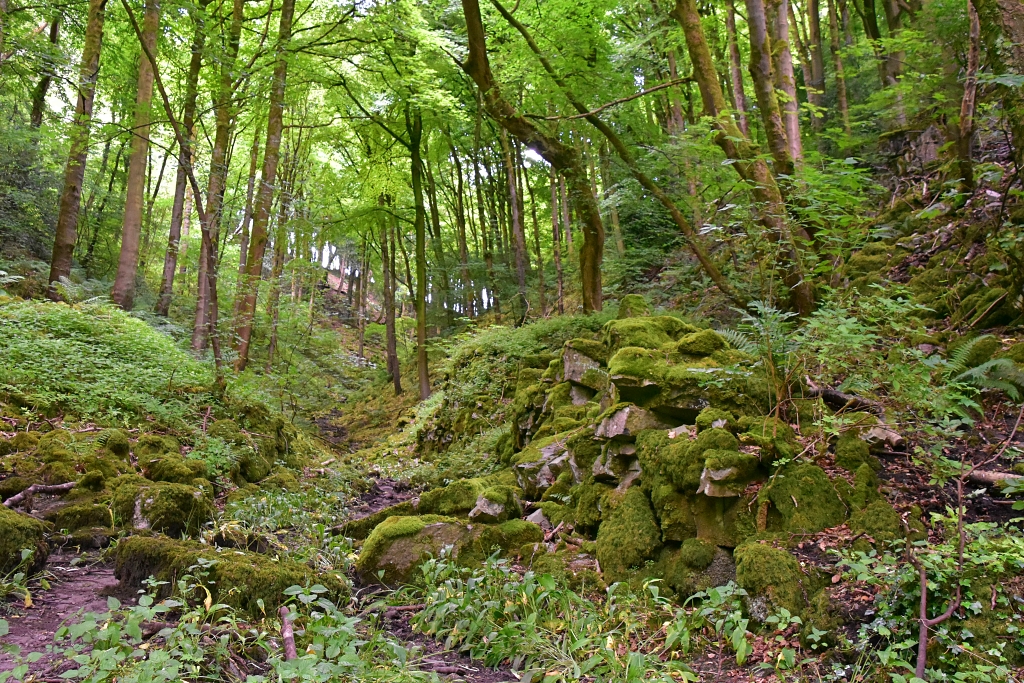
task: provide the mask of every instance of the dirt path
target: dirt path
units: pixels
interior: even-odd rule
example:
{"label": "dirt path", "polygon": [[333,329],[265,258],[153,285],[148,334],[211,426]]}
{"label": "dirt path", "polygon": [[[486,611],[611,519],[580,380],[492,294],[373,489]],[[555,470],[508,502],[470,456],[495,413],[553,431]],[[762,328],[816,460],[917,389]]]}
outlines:
{"label": "dirt path", "polygon": [[[72,621],[83,612],[107,612],[107,595],[117,585],[112,566],[99,563],[97,554],[82,555],[58,553],[51,554],[46,570],[51,587],[48,591],[36,590],[32,593],[32,607],[26,609],[20,601],[5,605],[9,612],[3,615],[9,625],[9,633],[3,640],[4,644],[18,647],[21,653],[45,652],[47,646],[53,644],[56,631],[62,624]],[[30,665],[30,672],[38,674],[52,668],[55,656],[47,656]],[[0,651],[0,671],[10,670],[14,665],[14,660],[10,654]],[[71,562],[77,558],[78,562],[73,566]]]}

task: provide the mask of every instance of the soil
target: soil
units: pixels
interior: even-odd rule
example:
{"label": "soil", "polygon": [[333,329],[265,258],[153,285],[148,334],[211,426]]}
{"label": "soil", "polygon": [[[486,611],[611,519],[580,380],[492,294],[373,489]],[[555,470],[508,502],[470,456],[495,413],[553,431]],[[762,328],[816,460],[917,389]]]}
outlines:
{"label": "soil", "polygon": [[350,521],[354,521],[366,517],[386,508],[413,498],[419,493],[419,489],[412,487],[409,483],[389,478],[378,478],[373,480],[365,492],[351,502],[348,508]]}
{"label": "soil", "polygon": [[[31,594],[32,606],[27,609],[21,599],[0,606],[0,612],[9,623],[9,633],[3,640],[4,645],[16,646],[21,653],[46,652],[47,647],[53,644],[56,631],[64,624],[74,622],[76,617],[87,612],[103,613],[108,610],[107,597],[115,591],[117,585],[112,566],[100,562],[97,554],[84,554],[58,552],[50,555],[45,574],[51,589],[43,591],[34,586]],[[29,671],[39,678],[55,675],[67,663],[60,654],[50,654],[29,665]],[[0,651],[0,672],[14,667],[14,658],[7,651]]]}

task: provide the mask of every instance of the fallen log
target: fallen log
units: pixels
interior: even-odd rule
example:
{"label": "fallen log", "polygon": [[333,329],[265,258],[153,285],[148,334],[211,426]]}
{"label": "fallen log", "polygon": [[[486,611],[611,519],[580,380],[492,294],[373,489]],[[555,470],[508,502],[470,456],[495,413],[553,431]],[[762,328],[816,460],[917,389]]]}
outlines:
{"label": "fallen log", "polygon": [[845,410],[857,411],[866,410],[879,415],[883,414],[884,410],[878,402],[842,392],[828,387],[820,387],[808,378],[804,378],[808,386],[807,395],[812,398],[820,397],[829,407],[836,411]]}
{"label": "fallen log", "polygon": [[1024,475],[1020,475],[1013,473],[994,471],[976,470],[969,473],[967,479],[971,483],[989,486],[996,486],[1006,482],[1024,480]]}
{"label": "fallen log", "polygon": [[4,507],[13,508],[30,498],[34,493],[61,493],[69,491],[75,486],[75,482],[67,482],[69,483],[53,485],[34,484],[25,489],[21,492],[9,498],[4,502]]}

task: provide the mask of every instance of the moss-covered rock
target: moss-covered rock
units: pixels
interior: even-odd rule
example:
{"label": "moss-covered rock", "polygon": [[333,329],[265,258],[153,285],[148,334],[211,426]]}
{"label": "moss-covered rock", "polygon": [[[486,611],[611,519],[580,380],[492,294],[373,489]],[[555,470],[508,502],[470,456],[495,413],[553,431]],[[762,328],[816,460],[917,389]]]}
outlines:
{"label": "moss-covered rock", "polygon": [[142,588],[144,580],[151,576],[168,583],[160,589],[165,597],[176,584],[177,579],[187,573],[195,574],[201,559],[209,563],[203,571],[208,573],[205,583],[215,603],[223,603],[244,611],[257,620],[265,614],[272,615],[285,600],[284,591],[294,585],[305,586],[319,583],[329,590],[324,596],[338,604],[345,604],[349,594],[348,584],[340,573],[315,571],[299,563],[235,549],[219,551],[195,542],[176,540],[160,536],[133,536],[120,542],[113,552],[115,575],[126,589]]}
{"label": "moss-covered rock", "polygon": [[184,533],[192,536],[213,517],[213,505],[202,489],[193,486],[164,482],[152,482],[136,477],[119,482],[113,494],[111,504],[118,523],[137,529],[150,529],[176,537]]}
{"label": "moss-covered rock", "polygon": [[449,517],[434,515],[390,517],[375,528],[365,541],[356,564],[356,570],[363,581],[393,586],[415,581],[417,567],[430,556],[438,557],[444,548],[451,547],[451,555],[461,566],[475,566],[487,558],[495,547],[507,553],[516,550],[528,543],[537,543],[543,540],[543,531],[536,525],[520,520],[511,520],[500,525],[468,524]]}
{"label": "moss-covered rock", "polygon": [[692,507],[692,497],[684,495],[675,489],[671,484],[660,478],[646,477],[644,481],[644,489],[648,491],[662,534],[662,540],[666,542],[681,542],[696,536],[697,529]]}
{"label": "moss-covered rock", "polygon": [[557,434],[550,437],[539,439],[521,452],[514,460],[514,469],[518,485],[527,499],[538,500],[549,487],[553,485],[559,476],[566,471],[571,471],[571,459],[567,444],[568,434]]}
{"label": "moss-covered rock", "polygon": [[617,318],[621,319],[643,317],[650,315],[650,309],[648,304],[642,295],[636,294],[629,294],[622,297],[619,303]]}
{"label": "moss-covered rock", "polygon": [[862,465],[871,463],[874,459],[871,455],[868,444],[859,437],[855,430],[850,430],[843,433],[837,441],[835,449],[835,461],[837,465],[854,473]]}
{"label": "moss-covered rock", "polygon": [[143,434],[136,442],[134,451],[137,457],[141,460],[169,454],[179,454],[180,450],[180,444],[174,437],[154,434]]}
{"label": "moss-covered rock", "polygon": [[301,484],[299,480],[293,472],[284,468],[277,468],[270,476],[258,483],[259,488],[266,490],[282,490],[292,492],[296,492],[301,490]]}
{"label": "moss-covered rock", "polygon": [[604,516],[605,508],[604,500],[606,496],[614,488],[608,485],[596,482],[591,478],[574,487],[571,492],[572,505],[574,509],[573,515],[576,526],[583,530],[593,530],[600,524]]}
{"label": "moss-covered rock", "polygon": [[605,343],[611,355],[624,347],[637,347],[647,349],[659,349],[678,340],[683,334],[699,332],[697,328],[671,316],[654,316],[621,319],[610,321],[604,326]]}
{"label": "moss-covered rock", "polygon": [[712,330],[706,329],[682,336],[676,346],[676,351],[681,354],[700,357],[708,356],[729,346],[725,339]]}
{"label": "moss-covered rock", "polygon": [[624,495],[621,502],[608,513],[599,528],[597,538],[597,558],[608,583],[626,580],[630,570],[642,566],[646,561],[654,559],[662,544],[662,535],[648,497],[638,488],[631,488]]}
{"label": "moss-covered rock", "polygon": [[449,516],[456,515],[466,515],[475,507],[477,499],[483,491],[485,485],[480,479],[463,479],[454,482],[444,487],[425,492],[420,496],[417,511],[421,514],[429,514]]}
{"label": "moss-covered rock", "polygon": [[112,527],[113,523],[110,505],[104,503],[84,502],[64,506],[46,515],[46,520],[53,523],[55,529],[60,530],[74,531],[81,528],[104,527]]}
{"label": "moss-covered rock", "polygon": [[107,478],[102,471],[95,470],[90,470],[85,473],[78,481],[73,489],[73,493],[84,492],[97,492],[103,489]]}
{"label": "moss-covered rock", "polygon": [[175,454],[151,459],[145,462],[143,471],[146,478],[155,481],[185,484],[191,484],[196,478],[207,479],[209,474],[206,464],[200,460],[183,458]]}
{"label": "moss-covered rock", "polygon": [[[44,538],[47,526],[41,521],[0,505],[0,576],[19,568],[27,569],[31,573],[38,571],[45,565],[49,550]],[[22,567],[22,550],[32,550],[32,555],[26,566]]]}
{"label": "moss-covered rock", "polygon": [[16,476],[11,476],[4,479],[0,480],[0,501],[4,501],[11,497],[20,493],[36,482],[26,477]]}
{"label": "moss-covered rock", "polygon": [[821,468],[812,464],[802,463],[785,467],[775,475],[773,481],[762,489],[761,495],[770,500],[769,529],[776,528],[792,532],[813,533],[842,524],[847,518],[847,509],[827,475]]}
{"label": "moss-covered rock", "polygon": [[18,432],[15,436],[10,439],[10,444],[16,452],[25,452],[33,450],[38,445],[40,436],[37,432]]}
{"label": "moss-covered rock", "polygon": [[519,500],[518,488],[506,485],[497,485],[484,488],[468,516],[470,520],[485,523],[501,523],[513,517],[519,517],[522,513],[522,507]]}
{"label": "moss-covered rock", "polygon": [[247,442],[244,435],[235,420],[225,419],[213,421],[207,430],[207,435],[218,438],[228,443],[236,445],[245,445]]}
{"label": "moss-covered rock", "polygon": [[116,456],[123,459],[128,457],[130,452],[130,442],[126,434],[122,431],[118,429],[109,429],[101,433],[98,440],[105,448]]}
{"label": "moss-covered rock", "polygon": [[[785,608],[795,614],[802,614],[807,604],[805,596],[809,591],[808,581],[797,560],[785,550],[773,547],[764,543],[752,542],[736,548],[734,555],[736,561],[737,583],[753,597],[766,597],[773,606]],[[769,614],[775,611],[769,609]]]}
{"label": "moss-covered rock", "polygon": [[791,460],[799,454],[801,449],[797,440],[793,428],[782,420],[775,417],[743,417],[738,422],[739,428],[743,430],[740,436],[740,443],[759,446],[761,461],[767,465],[772,464],[782,459]]}
{"label": "moss-covered rock", "polygon": [[412,501],[403,501],[364,517],[345,522],[335,527],[334,531],[349,538],[360,540],[366,539],[378,525],[390,517],[407,516],[415,515],[416,509]]}
{"label": "moss-covered rock", "polygon": [[697,416],[695,422],[698,432],[714,428],[723,428],[733,433],[738,427],[735,417],[728,411],[713,407],[709,407],[702,410]]}
{"label": "moss-covered rock", "polygon": [[877,500],[868,505],[862,510],[855,512],[849,520],[849,528],[855,533],[859,534],[863,533],[878,543],[883,543],[903,538],[901,519],[898,512],[887,502],[883,500]]}

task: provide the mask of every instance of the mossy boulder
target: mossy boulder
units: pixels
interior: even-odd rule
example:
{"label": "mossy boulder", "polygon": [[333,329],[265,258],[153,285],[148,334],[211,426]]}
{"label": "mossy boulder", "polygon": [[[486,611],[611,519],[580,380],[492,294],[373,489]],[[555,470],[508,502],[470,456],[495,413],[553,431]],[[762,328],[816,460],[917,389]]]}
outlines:
{"label": "mossy boulder", "polygon": [[874,459],[866,442],[862,440],[854,430],[849,430],[841,435],[836,444],[835,451],[835,461],[837,465],[854,473],[861,465],[870,463]]}
{"label": "mossy boulder", "polygon": [[537,440],[521,452],[513,461],[517,482],[525,497],[530,500],[539,500],[546,490],[553,485],[559,476],[566,471],[571,471],[572,463],[566,440],[569,434],[558,434],[551,437]]}
{"label": "mossy boulder", "polygon": [[760,450],[760,459],[765,465],[770,465],[781,459],[792,460],[802,451],[792,427],[781,419],[774,417],[742,417],[737,424],[742,431],[739,436],[741,444],[757,446]]}
{"label": "mossy boulder", "polygon": [[723,428],[733,433],[738,427],[736,419],[731,412],[712,407],[709,407],[702,410],[697,416],[695,422],[698,432],[714,428]]}
{"label": "mossy boulder", "polygon": [[95,470],[90,470],[85,473],[78,481],[73,489],[73,493],[84,492],[98,492],[104,488],[107,478],[102,471]]}
{"label": "mossy boulder", "polygon": [[101,433],[98,439],[99,443],[110,452],[116,456],[123,459],[129,456],[131,446],[127,435],[122,431],[118,429],[109,429]]}
{"label": "mossy boulder", "polygon": [[196,542],[175,540],[167,537],[142,535],[123,539],[113,552],[114,572],[122,588],[134,590],[143,587],[143,582],[151,576],[168,584],[160,588],[162,597],[166,597],[176,584],[177,579],[187,573],[195,575],[200,559],[209,564],[202,570],[208,573],[205,582],[214,602],[226,604],[245,612],[254,619],[273,614],[286,599],[284,591],[293,585],[304,586],[319,584],[327,588],[325,597],[340,605],[346,602],[350,592],[347,582],[340,573],[316,571],[300,563],[236,549],[220,551]]}
{"label": "mossy boulder", "polygon": [[663,541],[668,542],[681,542],[696,536],[697,532],[696,522],[694,516],[691,496],[684,495],[663,479],[655,477],[645,477],[643,487],[649,494],[652,506],[658,519]]}
{"label": "mossy boulder", "polygon": [[644,317],[650,315],[650,308],[646,300],[642,295],[636,294],[629,294],[622,297],[619,303],[617,318],[622,319]]}
{"label": "mossy boulder", "polygon": [[627,580],[631,569],[640,568],[647,560],[653,560],[662,545],[662,535],[649,500],[640,488],[628,489],[622,499],[605,517],[600,526],[597,537],[597,557],[607,582]]}
{"label": "mossy boulder", "polygon": [[706,357],[729,346],[725,339],[712,330],[706,329],[683,335],[677,344],[676,351],[681,354],[700,357]]}
{"label": "mossy boulder", "polygon": [[211,437],[215,437],[232,444],[237,445],[245,445],[247,442],[245,436],[238,425],[234,420],[226,419],[221,419],[213,422],[207,430],[207,435]]}
{"label": "mossy boulder", "polygon": [[449,517],[434,515],[390,517],[375,528],[365,541],[356,564],[357,572],[363,582],[395,586],[412,582],[416,579],[416,571],[420,564],[431,556],[438,557],[444,548],[450,548],[451,556],[460,566],[475,566],[484,561],[495,548],[507,553],[515,551],[527,543],[540,543],[543,539],[543,532],[539,526],[522,520],[511,520],[499,525],[468,524]]}
{"label": "mossy boulder", "polygon": [[483,523],[499,523],[504,522],[513,517],[520,517],[522,509],[518,496],[518,488],[506,485],[488,486],[482,491],[468,516],[470,520]]}
{"label": "mossy boulder", "polygon": [[768,514],[769,529],[776,528],[792,532],[813,533],[842,524],[846,520],[848,512],[846,507],[828,476],[820,467],[806,462],[785,467],[775,475],[772,482],[761,490],[761,495],[771,502],[771,509]]}
{"label": "mossy boulder", "polygon": [[18,432],[15,436],[10,439],[9,443],[16,452],[25,452],[33,450],[38,445],[40,436],[37,432]]}
{"label": "mossy boulder", "polygon": [[350,538],[361,540],[367,538],[378,525],[390,517],[405,516],[412,516],[416,514],[416,509],[412,501],[403,501],[361,518],[356,519],[345,522],[334,528],[335,532]]}
{"label": "mossy boulder", "polygon": [[899,513],[887,502],[883,500],[878,500],[868,505],[862,510],[855,512],[849,520],[849,527],[855,534],[864,534],[877,543],[884,543],[903,538],[901,519]]}
{"label": "mossy boulder", "polygon": [[607,322],[604,328],[604,340],[610,354],[626,347],[637,347],[647,349],[658,349],[677,341],[685,334],[699,332],[697,328],[677,318],[669,316],[652,316],[620,319]]}
{"label": "mossy boulder", "polygon": [[282,490],[292,492],[296,492],[301,490],[301,484],[299,480],[293,472],[284,468],[277,468],[271,475],[258,483],[259,488],[266,490]]}
{"label": "mossy boulder", "polygon": [[145,434],[140,436],[135,445],[135,454],[141,460],[169,454],[179,454],[180,450],[180,444],[174,437],[154,434]]}
{"label": "mossy boulder", "polygon": [[0,501],[4,501],[11,497],[20,493],[36,482],[32,479],[16,475],[0,480]]}
{"label": "mossy boulder", "polygon": [[614,489],[610,486],[595,481],[589,477],[586,481],[574,487],[571,491],[571,502],[574,510],[573,517],[577,527],[584,530],[597,528],[604,516],[606,509],[605,500],[607,495]]}
{"label": "mossy boulder", "polygon": [[205,524],[213,518],[214,509],[207,492],[194,486],[165,482],[153,482],[137,477],[128,477],[118,483],[113,494],[111,504],[115,517],[120,524],[140,530],[150,529],[176,537],[182,534],[194,535]]}
{"label": "mossy boulder", "polygon": [[208,468],[203,461],[195,459],[187,459],[175,454],[156,458],[146,461],[143,472],[145,477],[153,481],[166,482],[182,484],[191,484],[196,478],[205,479],[209,477]]}
{"label": "mossy boulder", "polygon": [[658,560],[648,573],[662,579],[664,585],[675,591],[680,601],[697,592],[724,585],[735,580],[736,572],[734,560],[728,551],[697,539],[691,539],[678,548],[666,547],[662,549]]}
{"label": "mossy boulder", "polygon": [[455,481],[447,486],[431,490],[420,495],[417,511],[421,514],[428,514],[449,516],[456,515],[466,515],[475,507],[477,499],[483,491],[485,486],[481,479],[464,479]]}
{"label": "mossy boulder", "polygon": [[[31,573],[38,571],[46,564],[49,550],[44,538],[47,526],[41,521],[0,505],[0,575],[4,575],[20,567]],[[22,550],[32,550],[32,556],[27,566],[22,566]]]}
{"label": "mossy boulder", "polygon": [[75,531],[81,528],[106,527],[113,527],[113,521],[109,504],[93,502],[83,502],[63,506],[46,515],[46,520],[53,523],[55,530]]}
{"label": "mossy boulder", "polygon": [[749,593],[752,598],[765,598],[774,609],[768,608],[763,615],[757,615],[758,609],[751,609],[752,615],[764,617],[774,613],[778,607],[785,608],[795,614],[803,614],[807,605],[806,595],[811,591],[808,578],[804,573],[795,557],[785,550],[760,542],[751,542],[736,548],[734,555],[736,562],[736,582]]}

